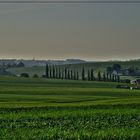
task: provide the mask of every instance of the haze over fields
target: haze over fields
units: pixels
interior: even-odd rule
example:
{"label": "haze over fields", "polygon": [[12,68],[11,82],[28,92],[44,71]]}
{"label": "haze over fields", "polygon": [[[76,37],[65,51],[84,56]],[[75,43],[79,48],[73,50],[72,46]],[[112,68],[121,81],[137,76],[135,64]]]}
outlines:
{"label": "haze over fields", "polygon": [[131,59],[139,57],[140,47],[140,42],[139,38],[140,34],[140,15],[139,17],[140,9],[140,4],[0,4],[0,58],[23,58],[30,59],[34,58],[39,59],[54,59],[77,58],[91,60],[99,60],[122,59]]}

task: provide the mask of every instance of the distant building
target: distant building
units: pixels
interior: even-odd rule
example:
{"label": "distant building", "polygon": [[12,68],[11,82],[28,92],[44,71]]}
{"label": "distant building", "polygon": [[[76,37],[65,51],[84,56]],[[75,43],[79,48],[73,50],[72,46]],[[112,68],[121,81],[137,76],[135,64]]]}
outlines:
{"label": "distant building", "polygon": [[24,63],[20,61],[16,66],[19,67],[25,67]]}
{"label": "distant building", "polygon": [[138,85],[139,83],[136,78],[135,80],[131,80],[130,83],[130,84],[134,85]]}
{"label": "distant building", "polygon": [[121,71],[119,72],[115,70],[111,73],[114,75],[120,75],[118,76],[122,75]]}

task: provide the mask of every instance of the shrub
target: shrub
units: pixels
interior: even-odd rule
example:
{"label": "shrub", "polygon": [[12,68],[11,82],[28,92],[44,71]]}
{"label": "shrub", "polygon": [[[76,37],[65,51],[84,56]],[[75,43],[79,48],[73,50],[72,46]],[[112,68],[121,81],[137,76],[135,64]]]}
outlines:
{"label": "shrub", "polygon": [[29,78],[29,74],[27,73],[21,73],[20,76],[21,77]]}
{"label": "shrub", "polygon": [[35,75],[34,73],[33,78],[39,78],[39,77],[36,73]]}

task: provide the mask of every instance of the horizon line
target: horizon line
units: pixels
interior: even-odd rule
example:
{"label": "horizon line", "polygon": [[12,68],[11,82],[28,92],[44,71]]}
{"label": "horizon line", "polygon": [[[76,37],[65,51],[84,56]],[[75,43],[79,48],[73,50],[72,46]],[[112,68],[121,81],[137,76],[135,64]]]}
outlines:
{"label": "horizon line", "polygon": [[91,60],[79,58],[71,58],[57,59],[38,59],[32,58],[34,59],[30,58],[25,59],[27,58],[0,58],[0,62],[2,60],[22,60],[20,61],[24,60],[27,61],[25,60],[29,61],[27,60],[41,61],[62,61],[71,60],[69,59],[74,60],[82,60],[86,62],[112,62],[110,61],[114,62],[112,61],[119,61],[117,62],[121,61],[119,62],[131,61],[140,60],[140,58],[136,58],[124,59],[110,59],[102,60],[98,60],[94,59],[96,60]]}
{"label": "horizon line", "polygon": [[42,1],[36,0],[27,0],[29,1],[25,0],[20,0],[22,1],[14,0],[4,0],[6,1],[2,0],[2,1],[0,0],[0,4],[27,4],[25,3],[30,4],[46,4],[44,3],[49,4],[140,4],[140,0],[87,0],[89,1],[83,0],[75,0],[77,1],[71,0],[66,1],[62,0],[60,0],[56,1],[58,0],[53,1],[47,0],[40,0]]}

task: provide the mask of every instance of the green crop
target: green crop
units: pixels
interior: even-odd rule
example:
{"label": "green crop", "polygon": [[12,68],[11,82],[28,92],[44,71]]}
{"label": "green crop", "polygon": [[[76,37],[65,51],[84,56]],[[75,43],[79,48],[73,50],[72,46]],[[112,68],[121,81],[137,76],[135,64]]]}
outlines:
{"label": "green crop", "polygon": [[19,78],[9,78],[1,77],[0,80],[0,139],[5,140],[29,140],[88,140],[110,140],[140,140],[140,90],[116,89],[116,83],[92,82],[75,81],[59,80],[55,80]]}

